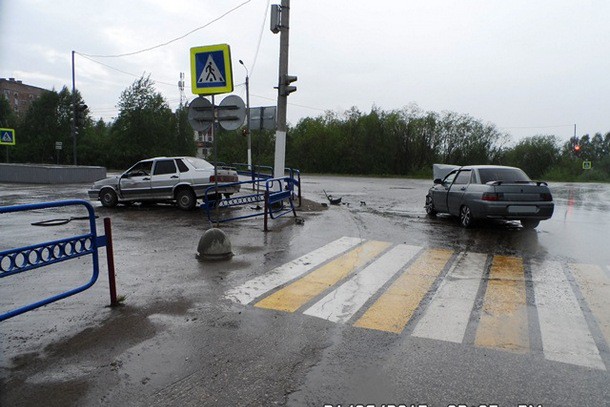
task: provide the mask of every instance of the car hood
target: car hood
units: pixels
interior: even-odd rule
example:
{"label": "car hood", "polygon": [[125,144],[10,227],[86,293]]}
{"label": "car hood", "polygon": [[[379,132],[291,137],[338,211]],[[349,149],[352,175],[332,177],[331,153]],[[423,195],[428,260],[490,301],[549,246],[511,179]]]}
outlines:
{"label": "car hood", "polygon": [[95,187],[99,187],[107,185],[117,185],[118,183],[119,176],[112,176],[94,182],[93,186]]}
{"label": "car hood", "polygon": [[440,164],[433,164],[433,179],[443,179],[453,170],[461,167],[456,165]]}

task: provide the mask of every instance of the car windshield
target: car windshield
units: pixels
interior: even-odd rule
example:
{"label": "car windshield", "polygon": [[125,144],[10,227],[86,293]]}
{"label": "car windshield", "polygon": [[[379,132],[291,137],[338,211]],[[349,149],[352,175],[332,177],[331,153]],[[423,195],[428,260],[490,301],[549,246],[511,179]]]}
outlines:
{"label": "car windshield", "polygon": [[509,183],[527,182],[531,181],[529,177],[521,170],[516,168],[485,168],[483,169],[479,169],[479,173],[481,178],[481,183],[485,184],[489,182],[496,181],[501,181]]}
{"label": "car windshield", "polygon": [[191,165],[197,169],[207,169],[214,168],[214,166],[210,163],[202,159],[193,157],[185,157],[185,160],[189,162]]}

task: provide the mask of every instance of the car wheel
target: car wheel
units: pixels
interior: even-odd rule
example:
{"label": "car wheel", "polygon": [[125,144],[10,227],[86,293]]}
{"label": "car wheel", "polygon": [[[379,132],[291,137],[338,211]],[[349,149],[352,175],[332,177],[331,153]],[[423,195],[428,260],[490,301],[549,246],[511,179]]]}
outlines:
{"label": "car wheel", "polygon": [[114,207],[118,204],[118,199],[117,195],[115,191],[109,188],[105,188],[107,189],[103,189],[100,193],[99,198],[101,202],[104,207]]}
{"label": "car wheel", "polygon": [[176,195],[176,199],[178,206],[181,210],[191,210],[195,208],[196,202],[196,198],[194,193],[191,189],[183,188],[178,191]]}
{"label": "car wheel", "polygon": [[460,222],[462,227],[467,228],[471,227],[473,224],[473,220],[472,213],[470,209],[467,205],[465,205],[461,207],[460,212]]}
{"label": "car wheel", "polygon": [[520,221],[523,228],[526,229],[534,229],[539,225],[540,221],[538,220],[526,219],[524,219]]}
{"label": "car wheel", "polygon": [[433,200],[432,202],[432,197],[429,195],[427,195],[426,198],[425,209],[428,216],[432,217],[436,216],[437,212],[434,207]]}

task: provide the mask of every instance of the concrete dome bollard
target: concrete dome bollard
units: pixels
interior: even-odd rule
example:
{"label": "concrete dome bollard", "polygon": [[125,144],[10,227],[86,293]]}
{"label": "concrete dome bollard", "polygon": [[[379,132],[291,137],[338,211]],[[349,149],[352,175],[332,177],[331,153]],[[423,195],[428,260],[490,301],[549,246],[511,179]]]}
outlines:
{"label": "concrete dome bollard", "polygon": [[230,259],[233,255],[230,241],[224,232],[217,228],[212,228],[206,231],[205,231],[199,241],[197,252],[197,258],[204,261],[211,260],[225,260]]}

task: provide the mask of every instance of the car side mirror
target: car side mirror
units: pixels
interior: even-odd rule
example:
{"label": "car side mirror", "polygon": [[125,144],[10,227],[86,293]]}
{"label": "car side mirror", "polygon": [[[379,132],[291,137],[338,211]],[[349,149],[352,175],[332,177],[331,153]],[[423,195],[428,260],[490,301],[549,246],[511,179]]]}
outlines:
{"label": "car side mirror", "polygon": [[434,180],[434,184],[441,184],[443,183],[442,179],[438,178]]}

